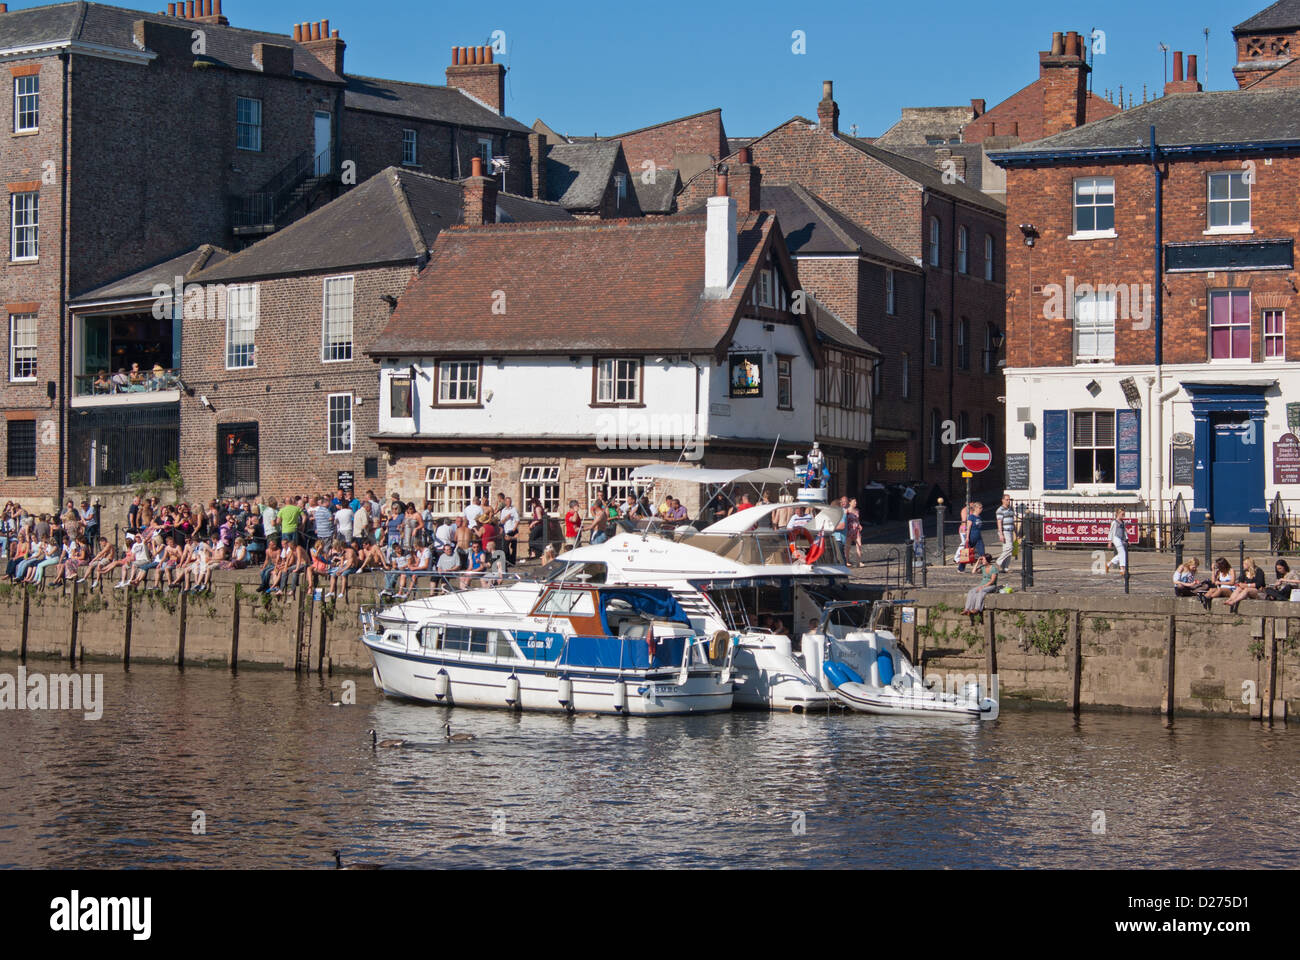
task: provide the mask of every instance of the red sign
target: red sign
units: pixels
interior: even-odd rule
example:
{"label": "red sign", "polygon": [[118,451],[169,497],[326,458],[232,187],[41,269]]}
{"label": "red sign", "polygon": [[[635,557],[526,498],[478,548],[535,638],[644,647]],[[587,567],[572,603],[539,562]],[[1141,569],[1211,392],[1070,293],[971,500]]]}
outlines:
{"label": "red sign", "polygon": [[[1077,544],[1102,544],[1110,542],[1111,519],[1055,518],[1045,518],[1043,522],[1043,540],[1048,543]],[[1138,524],[1136,520],[1124,519],[1128,544],[1138,543]]]}
{"label": "red sign", "polygon": [[966,444],[959,455],[959,461],[964,469],[973,473],[980,473],[984,471],[990,466],[992,458],[991,450],[988,445],[979,441]]}

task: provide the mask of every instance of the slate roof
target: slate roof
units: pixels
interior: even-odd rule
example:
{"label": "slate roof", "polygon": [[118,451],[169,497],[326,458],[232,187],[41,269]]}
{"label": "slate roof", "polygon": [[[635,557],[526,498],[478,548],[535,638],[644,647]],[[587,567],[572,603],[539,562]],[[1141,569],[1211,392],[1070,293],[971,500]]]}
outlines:
{"label": "slate roof", "polygon": [[1156,127],[1157,140],[1161,148],[1300,141],[1300,88],[1189,93],[1172,94],[1078,128],[1010,149],[989,154],[993,162],[1030,160],[1039,155],[1096,151],[1141,151],[1149,146],[1151,125]]}
{"label": "slate roof", "polygon": [[[628,353],[715,351],[725,342],[746,301],[746,294],[776,221],[768,213],[742,215],[738,226],[739,268],[730,299],[704,299],[705,216],[450,228],[438,235],[427,267],[412,281],[370,352],[371,356],[449,353],[587,353],[612,350]],[[504,291],[506,312],[494,313],[495,291]]]}
{"label": "slate roof", "polygon": [[870,258],[914,269],[916,265],[911,259],[858,225],[841,212],[800,185],[779,186],[763,184],[760,191],[760,204],[763,209],[774,211],[782,227],[787,246],[792,256],[833,253],[860,253]]}
{"label": "slate roof", "polygon": [[1300,27],[1300,0],[1280,0],[1234,27],[1234,33],[1272,31],[1282,31]]}
{"label": "slate roof", "polygon": [[983,192],[983,148],[979,143],[972,144],[962,143],[937,146],[897,145],[888,146],[891,151],[925,164],[942,173],[937,151],[948,150],[954,156],[962,156],[966,161],[964,183],[973,189]]}
{"label": "slate roof", "polygon": [[862,139],[839,134],[839,139],[865,154],[890,167],[929,190],[950,196],[969,204],[1005,216],[1006,209],[1004,205],[966,183],[945,183],[941,171],[919,160],[896,153]]}
{"label": "slate roof", "polygon": [[346,79],[345,108],[429,120],[434,120],[463,126],[525,134],[532,132],[530,128],[507,116],[502,116],[455,88],[449,87],[390,80],[347,74]]}
{"label": "slate roof", "polygon": [[207,243],[179,255],[89,291],[71,301],[72,304],[151,296],[155,286],[162,284],[172,285],[178,275],[190,280],[204,268],[218,264],[230,256],[228,251]]}
{"label": "slate roof", "polygon": [[[0,16],[0,49],[73,41],[97,44],[138,53],[134,41],[133,25],[138,19],[192,29],[197,25],[191,20],[102,4],[78,2],[14,10]],[[254,43],[284,45],[294,50],[294,74],[324,82],[338,83],[342,80],[302,46],[294,43],[291,36],[205,23],[200,25],[206,36],[206,59],[236,70],[261,73],[252,60]]]}
{"label": "slate roof", "polygon": [[[441,229],[463,223],[463,183],[390,166],[319,209],[207,270],[198,278],[204,283],[325,271],[353,267],[416,262],[427,253]],[[507,222],[551,220],[567,221],[573,219],[561,206],[508,194],[498,194],[498,217]]]}
{"label": "slate roof", "polygon": [[554,145],[548,154],[546,176],[548,199],[555,200],[567,209],[588,210],[599,207],[614,171],[621,145],[616,142],[596,141]]}
{"label": "slate roof", "polygon": [[676,195],[681,183],[680,175],[676,169],[660,167],[655,172],[654,183],[642,182],[642,175],[634,173],[631,177],[631,184],[641,211],[645,214],[671,214],[674,209]]}

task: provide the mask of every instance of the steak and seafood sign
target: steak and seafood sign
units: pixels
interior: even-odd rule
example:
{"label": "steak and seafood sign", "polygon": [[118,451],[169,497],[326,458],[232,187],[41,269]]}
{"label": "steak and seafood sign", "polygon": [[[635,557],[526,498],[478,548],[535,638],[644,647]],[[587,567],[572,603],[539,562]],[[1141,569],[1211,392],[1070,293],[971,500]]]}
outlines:
{"label": "steak and seafood sign", "polygon": [[[1049,518],[1043,520],[1043,538],[1045,543],[1082,544],[1109,543],[1111,522],[1109,518]],[[1126,539],[1129,544],[1137,544],[1139,537],[1139,528],[1136,520],[1125,519],[1124,523],[1126,530]]]}
{"label": "steak and seafood sign", "polygon": [[1300,440],[1294,433],[1289,433],[1282,436],[1279,441],[1273,444],[1273,462],[1274,484],[1300,484]]}

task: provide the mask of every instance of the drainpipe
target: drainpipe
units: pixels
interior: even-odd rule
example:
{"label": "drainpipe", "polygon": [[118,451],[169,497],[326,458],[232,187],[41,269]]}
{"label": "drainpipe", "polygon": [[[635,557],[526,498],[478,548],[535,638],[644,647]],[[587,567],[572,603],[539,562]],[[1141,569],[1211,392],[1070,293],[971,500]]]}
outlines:
{"label": "drainpipe", "polygon": [[68,401],[67,397],[68,373],[72,363],[67,346],[67,288],[68,284],[67,253],[69,245],[68,232],[68,196],[67,189],[68,167],[69,86],[72,69],[70,52],[64,52],[60,57],[63,67],[62,113],[61,122],[61,165],[59,185],[61,213],[59,315],[59,352],[60,356],[58,410],[58,470],[56,514],[62,510],[65,497]]}
{"label": "drainpipe", "polygon": [[693,426],[694,434],[693,441],[698,441],[701,435],[700,426],[700,406],[701,386],[702,368],[691,356],[687,355],[683,358],[695,368],[695,393]]}
{"label": "drainpipe", "polygon": [[[1156,140],[1156,126],[1150,125],[1150,159],[1155,180],[1154,291],[1154,336],[1155,340],[1154,359],[1155,366],[1154,389],[1157,399],[1157,406],[1152,411],[1154,422],[1153,431],[1149,431],[1156,442],[1153,452],[1154,467],[1153,472],[1155,498],[1162,511],[1163,495],[1163,403],[1179,391],[1176,387],[1166,396],[1163,383],[1163,183],[1165,175],[1160,166],[1160,155]],[[1148,409],[1152,408],[1148,399]]]}

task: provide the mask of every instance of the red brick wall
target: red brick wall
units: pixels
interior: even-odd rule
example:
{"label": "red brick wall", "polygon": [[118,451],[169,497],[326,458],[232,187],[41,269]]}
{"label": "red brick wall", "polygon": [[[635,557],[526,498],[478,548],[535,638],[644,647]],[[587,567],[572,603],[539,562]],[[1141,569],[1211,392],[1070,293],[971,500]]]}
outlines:
{"label": "red brick wall", "polygon": [[[339,470],[353,471],[358,488],[380,491],[385,480],[386,466],[371,436],[377,431],[380,405],[378,368],[365,353],[390,315],[383,295],[400,296],[415,271],[413,267],[387,267],[259,281],[259,324],[256,335],[256,368],[231,371],[225,369],[225,329],[222,320],[185,321],[183,342],[184,374],[196,396],[181,399],[181,446],[188,496],[207,499],[216,495],[217,425],[250,420],[259,422],[261,492],[265,495],[332,491]],[[323,278],[351,274],[354,278],[354,340],[352,361],[324,363],[321,359]],[[354,440],[352,454],[327,453],[328,394],[350,392],[364,401],[354,408]],[[379,456],[379,479],[364,480],[364,460]],[[198,395],[207,395],[217,410],[215,414],[198,403]]]}
{"label": "red brick wall", "polygon": [[[1071,275],[1077,283],[1154,284],[1154,187],[1152,170],[1145,164],[1008,171],[1009,223],[1033,223],[1042,234],[1032,250],[1018,241],[1008,247],[1008,366],[1014,368],[1073,364],[1072,329],[1068,320],[1044,320],[1045,296],[1033,290],[1046,284],[1064,284]],[[1249,287],[1252,292],[1254,359],[1261,358],[1260,297],[1293,302],[1289,271],[1233,272],[1210,277],[1205,273],[1166,273],[1164,305],[1164,362],[1195,363],[1208,359],[1207,291],[1230,287]],[[1251,216],[1256,238],[1295,237],[1300,231],[1300,159],[1278,157],[1268,166],[1263,158],[1256,160]],[[1206,174],[1242,168],[1240,160],[1226,159],[1220,162],[1174,162],[1164,186],[1164,242],[1204,241],[1207,223]],[[1116,239],[1073,241],[1065,239],[1073,230],[1072,185],[1075,177],[1110,176],[1116,183]],[[1154,362],[1154,332],[1122,320],[1116,323],[1116,358],[1118,363],[1145,364]],[[1287,360],[1300,360],[1300,343],[1287,339]]]}
{"label": "red brick wall", "polygon": [[[1238,66],[1249,66],[1255,63],[1270,61],[1281,61],[1300,56],[1300,30],[1265,35],[1256,33],[1235,36],[1236,41]],[[1252,86],[1261,78],[1261,71],[1239,69],[1234,67],[1233,72],[1241,88]],[[1287,70],[1288,78],[1294,74]],[[1280,85],[1292,85],[1283,81]]]}
{"label": "red brick wall", "polygon": [[644,160],[651,160],[659,167],[674,168],[674,156],[678,153],[707,154],[719,160],[727,155],[727,141],[720,110],[713,110],[704,114],[658,125],[644,130],[620,137],[628,166],[639,174]]}

